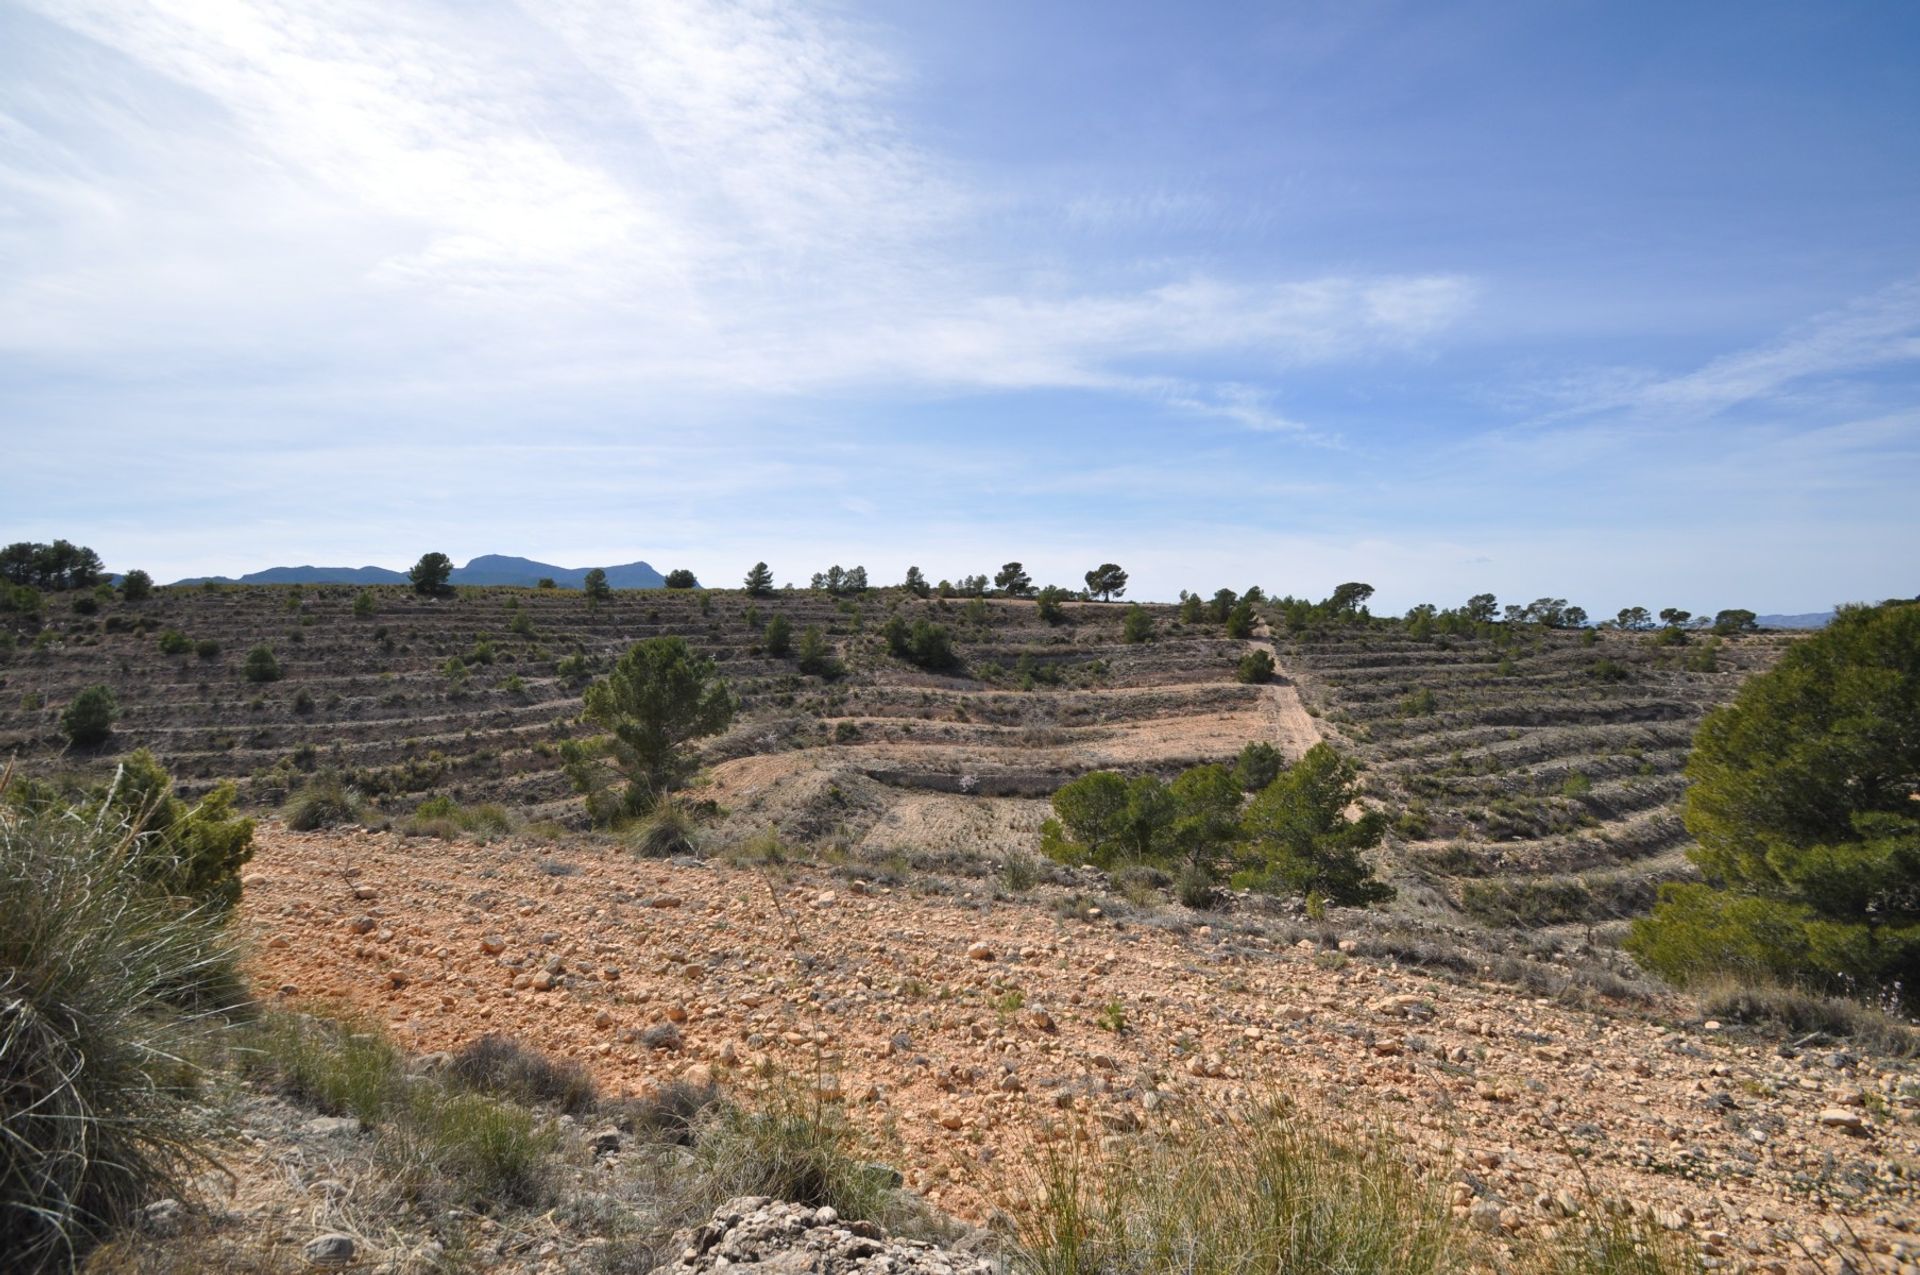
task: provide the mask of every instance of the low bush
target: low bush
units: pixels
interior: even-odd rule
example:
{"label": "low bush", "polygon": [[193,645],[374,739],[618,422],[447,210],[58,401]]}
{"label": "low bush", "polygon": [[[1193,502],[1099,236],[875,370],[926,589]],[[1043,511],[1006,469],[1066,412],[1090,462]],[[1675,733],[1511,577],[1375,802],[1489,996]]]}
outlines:
{"label": "low bush", "polygon": [[444,794],[422,801],[401,827],[402,835],[435,837],[451,841],[465,833],[483,837],[509,834],[513,829],[513,818],[504,807],[496,803],[485,803],[475,806],[463,806]]}
{"label": "low bush", "polygon": [[185,633],[178,629],[167,629],[162,632],[157,640],[158,649],[165,655],[185,655],[193,649],[193,642]]}
{"label": "low bush", "polygon": [[663,858],[696,853],[698,848],[697,825],[693,812],[685,803],[669,796],[657,802],[652,810],[633,825],[626,835],[627,844],[636,852],[647,858]]}
{"label": "low bush", "polygon": [[1439,1174],[1423,1171],[1389,1138],[1281,1104],[1223,1117],[1212,1130],[1130,1145],[1125,1155],[1095,1162],[1071,1151],[1051,1153],[1038,1169],[1039,1207],[1024,1218],[1015,1237],[1014,1268],[1026,1275],[1237,1275],[1241,1272],[1314,1272],[1330,1275],[1457,1275],[1495,1269],[1537,1275],[1692,1275],[1703,1268],[1687,1244],[1626,1207],[1594,1207],[1543,1236],[1499,1244],[1474,1232],[1452,1214]]}
{"label": "low bush", "polygon": [[356,796],[348,790],[341,776],[331,771],[318,774],[304,784],[283,809],[283,816],[289,828],[300,831],[308,831],[340,824],[359,822],[360,806]]}
{"label": "low bush", "polygon": [[74,747],[92,747],[101,744],[111,735],[113,725],[118,716],[118,704],[111,690],[103,685],[95,685],[80,691],[61,714],[62,731]]}
{"label": "low bush", "polygon": [[1274,661],[1270,653],[1262,648],[1245,653],[1239,662],[1237,673],[1238,682],[1252,684],[1263,684],[1272,681],[1276,671]]}
{"label": "low bush", "polygon": [[264,683],[278,680],[284,675],[272,648],[261,643],[249,650],[243,664],[243,674],[249,682]]}
{"label": "low bush", "polygon": [[1920,1057],[1920,1032],[1877,1007],[1854,1000],[1772,982],[1721,977],[1707,981],[1695,990],[1702,1017],[1772,1028],[1797,1038],[1812,1034],[1851,1040],[1861,1048],[1887,1056],[1907,1058]]}
{"label": "low bush", "polygon": [[468,1089],[528,1106],[551,1105],[570,1115],[593,1109],[599,1097],[591,1077],[575,1062],[551,1059],[507,1037],[489,1034],[469,1043],[455,1054],[448,1068],[448,1077]]}
{"label": "low bush", "polygon": [[1091,1275],[1113,1271],[1225,1275],[1247,1271],[1370,1272],[1379,1275],[1440,1275],[1467,1269],[1473,1242],[1454,1221],[1438,1183],[1422,1179],[1380,1136],[1351,1132],[1280,1106],[1232,1118],[1216,1133],[1132,1148],[1127,1156],[1093,1166],[1059,1152],[1041,1168],[1041,1208],[1022,1224],[1018,1265],[1038,1275]]}

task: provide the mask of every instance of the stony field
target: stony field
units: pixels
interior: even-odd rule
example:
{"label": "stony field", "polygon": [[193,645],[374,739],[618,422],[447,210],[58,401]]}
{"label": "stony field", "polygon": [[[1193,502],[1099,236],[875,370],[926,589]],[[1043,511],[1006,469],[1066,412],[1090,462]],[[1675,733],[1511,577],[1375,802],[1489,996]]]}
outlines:
{"label": "stony field", "polygon": [[1759,1270],[1826,1269],[1838,1246],[1888,1271],[1920,1259],[1912,1176],[1920,1159],[1920,1084],[1913,1065],[1830,1045],[1788,1048],[1700,1018],[1679,1001],[1569,1003],[1341,950],[1361,919],[1340,911],[1322,925],[1251,907],[1204,915],[1173,907],[1142,914],[1071,881],[1014,892],[945,880],[890,885],[859,871],[653,863],[600,848],[448,846],[434,853],[386,832],[292,834],[273,829],[249,873],[244,913],[262,991],[362,1012],[419,1051],[449,1050],[484,1032],[506,1032],[555,1055],[583,1060],[609,1090],[639,1092],[690,1075],[748,1091],[767,1069],[817,1082],[851,1105],[880,1155],[940,1207],[974,1221],[1022,1208],[1045,1143],[1123,1155],[1130,1139],[1204,1123],[1253,1099],[1276,1096],[1379,1123],[1447,1169],[1457,1211],[1496,1235],[1537,1230],[1596,1197],[1632,1199],[1694,1237],[1713,1264]]}

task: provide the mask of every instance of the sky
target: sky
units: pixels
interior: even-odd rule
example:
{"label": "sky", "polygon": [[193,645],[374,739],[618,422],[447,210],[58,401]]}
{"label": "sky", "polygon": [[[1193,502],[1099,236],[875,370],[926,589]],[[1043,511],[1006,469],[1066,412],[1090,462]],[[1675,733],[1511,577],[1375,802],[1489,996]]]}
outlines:
{"label": "sky", "polygon": [[1920,591],[1920,6],[1898,3],[1374,3],[650,0],[0,0],[0,540],[71,538],[160,580],[289,564],[407,566],[423,552],[520,554],[571,567],[643,560],[728,586],[763,558],[783,583],[839,563],[896,581],[912,563],[937,580],[1022,561],[1038,582],[1072,584],[1100,561],[1120,561],[1141,598],[1229,586],[1319,598],[1345,579],[1374,583],[1376,611],[1494,591],[1505,602],[1564,596],[1598,617],[1630,605],[1796,612]]}

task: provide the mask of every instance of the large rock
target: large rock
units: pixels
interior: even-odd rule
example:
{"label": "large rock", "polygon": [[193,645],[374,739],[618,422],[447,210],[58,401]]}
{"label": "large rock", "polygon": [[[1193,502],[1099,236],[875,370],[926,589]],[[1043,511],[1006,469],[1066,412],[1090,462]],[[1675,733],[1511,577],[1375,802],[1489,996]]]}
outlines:
{"label": "large rock", "polygon": [[776,1202],[764,1197],[737,1197],[718,1207],[706,1224],[675,1236],[682,1250],[678,1260],[655,1268],[653,1275],[679,1275],[723,1271],[733,1275],[875,1275],[991,1275],[992,1267],[985,1259],[949,1252],[921,1242],[886,1238],[879,1227],[870,1222],[841,1220],[833,1209]]}

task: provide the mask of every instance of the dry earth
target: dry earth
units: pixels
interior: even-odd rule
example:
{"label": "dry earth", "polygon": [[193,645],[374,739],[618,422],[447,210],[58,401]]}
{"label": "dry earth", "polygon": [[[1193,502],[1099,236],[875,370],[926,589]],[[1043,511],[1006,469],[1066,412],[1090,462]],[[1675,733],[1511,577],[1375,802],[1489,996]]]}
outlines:
{"label": "dry earth", "polygon": [[1110,1152],[1153,1130],[1187,1130],[1242,1102],[1281,1095],[1384,1125],[1434,1158],[1450,1158],[1456,1207],[1489,1230],[1538,1227],[1593,1194],[1631,1199],[1698,1237],[1717,1264],[1760,1270],[1835,1269],[1834,1240],[1883,1270],[1920,1270],[1912,1181],[1920,1150],[1920,1093],[1913,1067],[1816,1047],[1797,1052],[1695,1022],[1677,1002],[1656,1012],[1578,1008],[1347,957],[1238,912],[1216,917],[1170,909],[1140,922],[1088,915],[1056,886],[1001,898],[976,881],[945,894],[889,889],[815,871],[640,861],[610,850],[481,846],[360,831],[303,834],[263,827],[244,905],[259,985],[291,1001],[348,1008],[383,1021],[412,1049],[440,1051],[493,1031],[586,1063],[609,1090],[638,1092],[698,1069],[733,1087],[750,1086],[765,1064],[793,1076],[825,1075],[911,1184],[949,1212],[975,1220],[1021,1206],[1042,1141],[1081,1138]]}

